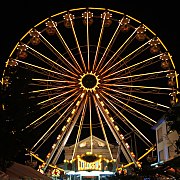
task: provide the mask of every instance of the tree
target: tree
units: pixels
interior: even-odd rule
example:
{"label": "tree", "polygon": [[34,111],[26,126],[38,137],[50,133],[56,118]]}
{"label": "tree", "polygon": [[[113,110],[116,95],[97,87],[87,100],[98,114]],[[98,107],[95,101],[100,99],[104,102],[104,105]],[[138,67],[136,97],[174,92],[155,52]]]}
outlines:
{"label": "tree", "polygon": [[170,128],[170,130],[174,130],[172,131],[176,130],[179,135],[180,133],[180,106],[173,106],[165,115],[165,120]]}

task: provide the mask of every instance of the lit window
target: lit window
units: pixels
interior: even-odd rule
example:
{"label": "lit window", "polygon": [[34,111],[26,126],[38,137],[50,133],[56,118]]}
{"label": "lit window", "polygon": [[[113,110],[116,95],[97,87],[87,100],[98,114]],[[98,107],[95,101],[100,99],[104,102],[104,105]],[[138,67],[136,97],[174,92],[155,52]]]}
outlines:
{"label": "lit window", "polygon": [[83,148],[81,147],[86,147],[86,142],[81,142],[83,143],[79,144],[79,148],[80,147]]}

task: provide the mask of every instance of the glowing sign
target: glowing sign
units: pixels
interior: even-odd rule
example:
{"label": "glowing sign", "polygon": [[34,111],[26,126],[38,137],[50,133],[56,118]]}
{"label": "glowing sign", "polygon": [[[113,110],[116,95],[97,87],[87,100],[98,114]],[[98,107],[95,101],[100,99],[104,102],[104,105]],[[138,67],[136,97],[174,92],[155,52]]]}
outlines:
{"label": "glowing sign", "polygon": [[78,159],[78,170],[102,170],[102,168],[101,159],[98,160],[93,162],[87,162],[79,158]]}

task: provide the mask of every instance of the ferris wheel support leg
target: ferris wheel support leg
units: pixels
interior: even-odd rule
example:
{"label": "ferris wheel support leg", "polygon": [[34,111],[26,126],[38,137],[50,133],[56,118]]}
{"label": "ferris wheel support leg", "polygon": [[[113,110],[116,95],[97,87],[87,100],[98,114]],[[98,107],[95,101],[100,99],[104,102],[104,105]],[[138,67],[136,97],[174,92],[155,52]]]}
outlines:
{"label": "ferris wheel support leg", "polygon": [[132,162],[134,163],[137,168],[138,166],[138,165],[135,159],[131,154],[130,150],[128,149],[124,140],[125,139],[120,136],[120,132],[116,129],[113,123],[110,119],[110,117],[106,112],[104,108],[101,104],[99,100],[99,99],[94,96],[95,101],[101,112],[104,117],[104,118],[110,129],[116,140],[121,147],[121,149],[126,159],[129,163]]}

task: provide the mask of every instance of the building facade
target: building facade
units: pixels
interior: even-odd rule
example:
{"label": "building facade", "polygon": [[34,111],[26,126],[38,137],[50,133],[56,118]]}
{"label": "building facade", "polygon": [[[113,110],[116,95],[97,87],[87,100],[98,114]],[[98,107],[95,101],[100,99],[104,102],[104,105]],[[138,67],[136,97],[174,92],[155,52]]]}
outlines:
{"label": "building facade", "polygon": [[[158,159],[158,163],[162,162],[166,162],[175,158],[179,156],[177,144],[178,139],[179,141],[179,136],[178,131],[172,129],[168,122],[172,120],[173,121],[172,117],[170,115],[168,121],[167,119],[167,114],[164,114],[158,122],[153,128],[156,132],[157,153]],[[176,119],[177,121],[179,117],[177,117]]]}
{"label": "building facade", "polygon": [[[118,147],[111,144],[109,144],[109,149],[110,147],[111,151],[110,153],[106,143],[106,142],[99,138],[95,136],[91,136],[93,137],[88,137],[73,145],[64,147],[65,153],[65,157],[64,166],[66,177],[71,180],[84,180],[88,179],[95,180],[99,180],[113,176],[115,173],[117,165],[117,163],[119,163],[118,151]],[[88,158],[97,158],[97,160],[90,161],[83,159],[87,155]],[[91,154],[88,155],[88,153],[92,153],[92,155],[96,155],[91,157]]]}
{"label": "building facade", "polygon": [[[111,158],[110,153],[106,144],[106,142],[99,138],[95,136],[92,136],[92,140],[91,137],[88,137],[84,139],[77,144],[76,150],[74,153],[75,145],[76,144],[70,145],[72,146],[67,146],[64,148],[65,152],[65,158],[66,160],[70,160],[77,156],[77,155],[81,155],[87,152],[91,152],[91,147],[93,151],[93,154],[101,155],[105,158],[110,160]],[[111,151],[113,159],[119,160],[118,153],[118,146],[117,146],[110,144],[109,144]],[[92,148],[91,145],[91,140],[92,142]],[[71,156],[74,154],[74,157]]]}

